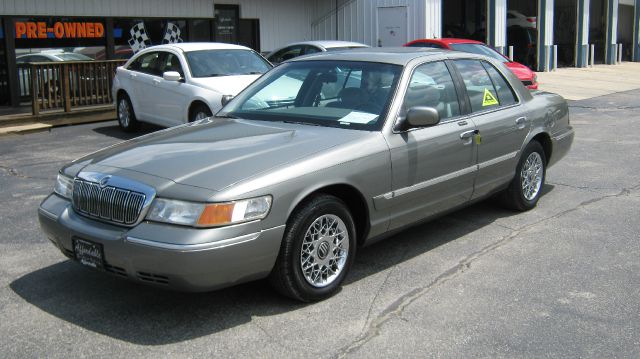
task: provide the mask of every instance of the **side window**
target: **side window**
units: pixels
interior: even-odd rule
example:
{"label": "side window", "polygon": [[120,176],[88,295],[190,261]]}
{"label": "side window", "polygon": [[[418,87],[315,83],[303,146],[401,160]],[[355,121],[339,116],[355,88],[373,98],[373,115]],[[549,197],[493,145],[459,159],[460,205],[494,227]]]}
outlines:
{"label": "side window", "polygon": [[305,55],[310,54],[316,53],[321,51],[320,49],[314,46],[308,45],[306,47],[305,45],[304,53]]}
{"label": "side window", "polygon": [[493,83],[497,93],[498,98],[497,99],[501,106],[506,106],[511,105],[517,102],[517,100],[512,89],[504,77],[499,73],[495,67],[488,63],[484,62],[483,63]]}
{"label": "side window", "polygon": [[423,42],[418,42],[410,45],[408,46],[411,47],[417,47],[434,48],[441,49],[444,47],[440,45],[439,44]]}
{"label": "side window", "polygon": [[269,57],[269,61],[276,63],[279,63],[301,55],[302,53],[302,46],[291,46],[293,47],[288,47],[279,51],[275,54],[274,55]]}
{"label": "side window", "polygon": [[162,63],[164,65],[160,72],[163,73],[169,71],[175,71],[179,73],[182,77],[184,77],[184,73],[181,65],[178,56],[172,53],[167,53]]}
{"label": "side window", "polygon": [[129,70],[136,71],[153,75],[158,75],[159,68],[160,62],[160,52],[151,52],[140,56],[131,63],[128,68]]}
{"label": "side window", "polygon": [[417,67],[412,76],[406,92],[401,112],[401,116],[405,116],[407,111],[412,107],[419,106],[433,107],[437,110],[442,120],[458,116],[460,115],[460,108],[454,84],[450,73],[445,63],[441,61],[423,64]]}
{"label": "side window", "polygon": [[497,96],[497,92],[489,75],[479,60],[456,60],[454,62],[462,77],[468,94],[473,112],[478,112],[498,107],[501,105]]}

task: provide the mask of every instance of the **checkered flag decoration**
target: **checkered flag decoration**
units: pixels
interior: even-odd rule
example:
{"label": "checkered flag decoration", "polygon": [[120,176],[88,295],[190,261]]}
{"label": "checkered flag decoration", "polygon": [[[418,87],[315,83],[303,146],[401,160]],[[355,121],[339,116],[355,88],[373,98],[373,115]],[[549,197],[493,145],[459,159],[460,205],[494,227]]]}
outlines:
{"label": "checkered flag decoration", "polygon": [[148,36],[143,22],[139,22],[133,26],[130,30],[131,38],[128,42],[134,54],[141,50],[151,45],[151,42]]}
{"label": "checkered flag decoration", "polygon": [[162,44],[179,43],[183,42],[182,38],[180,37],[181,31],[179,27],[173,23],[168,21],[164,37],[162,43]]}

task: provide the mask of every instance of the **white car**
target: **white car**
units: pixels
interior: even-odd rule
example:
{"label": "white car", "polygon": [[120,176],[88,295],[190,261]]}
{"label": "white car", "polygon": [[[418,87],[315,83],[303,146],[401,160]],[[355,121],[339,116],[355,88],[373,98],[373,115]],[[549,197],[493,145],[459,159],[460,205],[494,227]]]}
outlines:
{"label": "white car", "polygon": [[226,99],[234,96],[273,66],[256,52],[244,46],[218,43],[180,43],[154,46],[143,50],[135,55],[125,64],[117,69],[113,85],[113,93],[116,99],[118,121],[121,128],[126,131],[134,131],[140,121],[168,127],[206,118],[219,110]]}
{"label": "white car", "polygon": [[516,26],[527,28],[536,28],[537,24],[537,17],[533,16],[527,16],[517,11],[513,10],[509,10],[507,13],[507,27]]}

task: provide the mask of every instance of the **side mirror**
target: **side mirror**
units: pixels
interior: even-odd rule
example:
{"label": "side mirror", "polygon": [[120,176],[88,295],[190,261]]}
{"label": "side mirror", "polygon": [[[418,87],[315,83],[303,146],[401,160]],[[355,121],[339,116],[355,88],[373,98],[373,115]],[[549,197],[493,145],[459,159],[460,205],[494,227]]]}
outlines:
{"label": "side mirror", "polygon": [[232,95],[223,95],[221,98],[221,103],[223,107],[235,97]]}
{"label": "side mirror", "polygon": [[440,122],[439,113],[435,108],[429,107],[417,106],[410,108],[407,112],[406,117],[397,124],[396,129],[401,130],[406,130],[412,128],[417,128],[428,127],[436,125]]}
{"label": "side mirror", "polygon": [[168,71],[163,73],[163,79],[167,81],[174,81],[176,82],[181,80],[182,78],[179,72],[175,71]]}

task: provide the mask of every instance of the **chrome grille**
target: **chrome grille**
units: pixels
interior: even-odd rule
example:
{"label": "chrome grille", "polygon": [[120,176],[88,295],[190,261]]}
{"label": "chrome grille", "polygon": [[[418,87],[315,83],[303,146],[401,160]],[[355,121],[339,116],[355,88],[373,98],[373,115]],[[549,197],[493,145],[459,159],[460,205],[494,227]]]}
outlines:
{"label": "chrome grille", "polygon": [[133,224],[138,220],[146,198],[145,194],[111,186],[101,187],[98,183],[76,178],[74,182],[72,203],[74,209],[79,213],[91,217],[115,223],[129,225]]}

